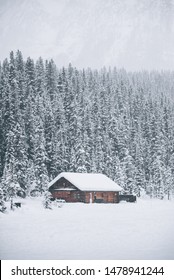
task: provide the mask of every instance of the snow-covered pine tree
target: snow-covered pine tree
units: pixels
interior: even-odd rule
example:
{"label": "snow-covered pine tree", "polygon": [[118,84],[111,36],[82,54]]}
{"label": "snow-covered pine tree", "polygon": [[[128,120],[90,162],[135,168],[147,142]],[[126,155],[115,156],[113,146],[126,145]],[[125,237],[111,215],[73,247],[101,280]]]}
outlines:
{"label": "snow-covered pine tree", "polygon": [[47,154],[45,148],[45,144],[44,129],[42,120],[40,116],[37,116],[36,118],[35,137],[34,147],[35,153],[34,157],[35,175],[37,182],[37,186],[36,188],[40,193],[41,194],[46,190],[48,181],[48,174],[46,166],[47,158]]}
{"label": "snow-covered pine tree", "polygon": [[[36,65],[30,57],[25,62],[22,57],[22,53],[18,51],[15,56],[11,51],[9,62],[6,58],[2,64],[0,73],[0,175],[9,182],[16,180],[15,176],[27,186],[27,194],[31,183],[33,188],[44,189],[48,181],[62,171],[76,171],[79,167],[88,172],[103,172],[123,186],[128,192],[138,193],[144,190],[151,196],[160,197],[171,197],[174,193],[174,126],[174,110],[173,95],[174,81],[172,72],[146,72],[132,73],[117,69],[86,70],[80,71],[70,65],[66,68],[58,69],[52,60],[45,63],[42,58],[37,59]],[[24,178],[23,173],[25,173],[26,181]]]}
{"label": "snow-covered pine tree", "polygon": [[49,191],[45,191],[44,196],[43,205],[45,209],[52,209],[51,204],[51,193]]}
{"label": "snow-covered pine tree", "polygon": [[4,213],[6,210],[5,202],[5,198],[2,184],[0,181],[0,212]]}

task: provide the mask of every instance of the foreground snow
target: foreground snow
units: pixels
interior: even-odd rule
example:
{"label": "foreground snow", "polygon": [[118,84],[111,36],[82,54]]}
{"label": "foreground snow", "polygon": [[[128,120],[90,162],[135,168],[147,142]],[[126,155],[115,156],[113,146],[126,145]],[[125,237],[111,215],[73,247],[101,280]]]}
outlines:
{"label": "foreground snow", "polygon": [[44,209],[40,199],[28,199],[23,201],[22,208],[14,211],[9,210],[7,214],[0,213],[0,222],[1,226],[0,237],[0,258],[3,259],[174,259],[174,220],[173,216],[174,210],[174,203],[171,201],[157,201],[152,200],[144,201],[139,199],[137,203],[103,204],[64,204],[62,208],[54,207],[52,211]]}

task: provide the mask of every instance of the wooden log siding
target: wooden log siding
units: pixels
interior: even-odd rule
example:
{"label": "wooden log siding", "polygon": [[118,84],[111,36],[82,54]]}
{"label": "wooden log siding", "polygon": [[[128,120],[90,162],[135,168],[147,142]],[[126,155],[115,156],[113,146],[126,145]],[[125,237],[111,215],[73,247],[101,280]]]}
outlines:
{"label": "wooden log siding", "polygon": [[63,199],[67,202],[84,202],[81,199],[81,192],[79,191],[74,190],[70,191],[56,190],[52,192],[52,194],[53,198],[58,199]]}
{"label": "wooden log siding", "polygon": [[92,199],[92,203],[98,202],[105,203],[118,203],[119,201],[119,197],[118,192],[108,192],[104,191],[100,192],[96,191],[97,192],[84,192],[85,194],[85,201],[83,202],[90,203],[90,198]]}
{"label": "wooden log siding", "polygon": [[[99,202],[104,203],[118,203],[118,193],[116,192],[89,192],[74,190],[54,190],[52,193],[53,198],[64,199],[65,199],[66,202],[80,202],[91,203],[89,202],[95,203]],[[92,199],[92,201],[89,200]]]}

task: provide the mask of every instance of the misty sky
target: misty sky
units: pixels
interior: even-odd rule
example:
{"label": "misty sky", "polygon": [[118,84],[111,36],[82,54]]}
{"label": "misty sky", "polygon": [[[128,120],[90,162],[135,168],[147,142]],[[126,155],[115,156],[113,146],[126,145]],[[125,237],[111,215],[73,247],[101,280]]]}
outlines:
{"label": "misty sky", "polygon": [[155,69],[174,69],[174,0],[68,0],[0,0],[0,61],[9,55],[10,50],[21,50],[25,58],[29,56],[35,59],[41,56],[45,59],[53,58],[58,67],[67,66],[69,62],[80,68],[86,67],[99,68],[105,66],[110,66],[123,67],[128,70]]}

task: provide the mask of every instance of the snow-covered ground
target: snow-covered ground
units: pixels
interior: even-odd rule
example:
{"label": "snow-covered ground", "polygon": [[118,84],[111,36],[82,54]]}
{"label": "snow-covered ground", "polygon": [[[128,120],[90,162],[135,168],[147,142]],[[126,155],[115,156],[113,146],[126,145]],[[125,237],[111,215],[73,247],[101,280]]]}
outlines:
{"label": "snow-covered ground", "polygon": [[136,203],[104,204],[83,204],[79,203],[75,204],[64,204],[62,208],[54,207],[52,211],[43,208],[41,200],[37,198],[23,200],[21,209],[17,209],[13,211],[8,210],[7,214],[0,213],[0,223],[1,227],[0,236],[0,259],[7,259],[82,259],[157,259],[174,259],[174,220],[173,216],[174,210],[174,201],[140,200]]}

